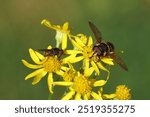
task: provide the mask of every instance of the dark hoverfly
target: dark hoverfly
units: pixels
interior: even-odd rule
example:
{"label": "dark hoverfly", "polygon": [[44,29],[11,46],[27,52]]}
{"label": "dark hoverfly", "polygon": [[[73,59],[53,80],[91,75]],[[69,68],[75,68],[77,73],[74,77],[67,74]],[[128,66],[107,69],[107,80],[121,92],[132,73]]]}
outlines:
{"label": "dark hoverfly", "polygon": [[44,53],[42,54],[46,57],[49,56],[53,56],[57,55],[59,59],[63,54],[65,52],[61,49],[57,48],[52,48],[50,49],[39,49],[39,51],[43,51]]}
{"label": "dark hoverfly", "polygon": [[96,38],[97,42],[93,47],[94,54],[96,54],[99,58],[104,57],[109,57],[113,59],[116,63],[120,65],[120,67],[127,71],[128,71],[128,69],[126,65],[121,58],[117,55],[116,54],[114,50],[115,49],[113,44],[110,42],[106,42],[102,40],[102,36],[100,31],[98,29],[93,23],[89,21],[89,25],[91,29],[94,34],[95,38]]}

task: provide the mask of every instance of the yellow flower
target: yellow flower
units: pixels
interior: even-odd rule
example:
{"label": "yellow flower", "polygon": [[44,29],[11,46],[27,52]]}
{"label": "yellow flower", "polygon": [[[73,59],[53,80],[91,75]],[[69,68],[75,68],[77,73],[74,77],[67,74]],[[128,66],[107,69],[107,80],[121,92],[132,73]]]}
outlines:
{"label": "yellow flower", "polygon": [[124,85],[120,85],[116,87],[116,93],[115,91],[116,97],[116,99],[123,100],[130,100],[131,98],[131,93],[129,88]]}
{"label": "yellow flower", "polygon": [[67,77],[67,79],[71,79],[73,80],[67,81],[65,81],[53,82],[53,85],[66,86],[69,88],[69,93],[68,91],[62,99],[63,100],[74,100],[72,99],[78,100],[85,99],[83,100],[96,99],[100,100],[103,98],[99,96],[93,89],[95,87],[101,87],[105,85],[107,81],[103,80],[97,80],[93,78],[92,80],[90,77],[94,70],[93,67],[88,68],[86,67],[83,72],[83,73],[78,72],[80,71],[75,71],[74,70],[75,69],[69,68],[72,69],[71,71],[74,71],[74,77],[75,78],[72,78],[72,73],[71,75],[68,71],[64,77],[68,76]]}
{"label": "yellow flower", "polygon": [[103,94],[103,98],[108,100],[109,99],[110,99],[117,100],[115,99],[120,100],[127,100],[131,99],[131,93],[129,88],[124,85],[118,85],[116,88],[116,92],[112,94]]}
{"label": "yellow flower", "polygon": [[[55,73],[59,75],[62,74],[63,70],[67,68],[62,64],[67,64],[62,60],[64,59],[59,60],[57,56],[49,56],[45,57],[41,54],[39,52],[35,51],[34,50],[30,48],[29,51],[30,55],[32,59],[35,63],[36,65],[31,64],[24,60],[22,60],[23,64],[27,67],[33,69],[34,69],[36,70],[25,77],[25,80],[32,78],[34,78],[32,83],[33,85],[38,83],[47,73],[48,75],[48,86],[50,93],[53,93],[52,89],[53,77],[53,73]],[[52,48],[50,45],[48,49],[51,49]]]}
{"label": "yellow flower", "polygon": [[[85,35],[81,34],[79,35],[81,36],[76,35],[78,36],[71,36],[70,34],[69,38],[73,45],[73,46],[77,48],[76,50],[72,50],[66,51],[67,54],[78,55],[77,58],[81,57],[80,58],[80,60],[83,60],[83,65],[84,67],[88,66],[92,66],[98,75],[99,75],[100,71],[99,69],[101,69],[108,72],[108,78],[109,76],[109,71],[102,65],[101,61],[106,64],[110,65],[114,65],[113,60],[112,58],[106,57],[101,57],[100,59],[96,56],[98,55],[92,54],[94,53],[93,50],[93,41],[91,35],[88,39]],[[78,60],[75,61],[77,62],[78,62],[79,58]],[[75,57],[74,60],[75,60],[76,56],[73,57]]]}
{"label": "yellow flower", "polygon": [[55,35],[56,42],[56,46],[58,49],[60,45],[62,42],[62,48],[64,51],[67,47],[67,37],[70,33],[69,24],[70,23],[66,22],[62,25],[64,26],[55,25],[51,24],[48,20],[44,19],[45,20],[42,20],[41,24],[42,24],[48,27],[48,28],[56,30],[56,37]]}

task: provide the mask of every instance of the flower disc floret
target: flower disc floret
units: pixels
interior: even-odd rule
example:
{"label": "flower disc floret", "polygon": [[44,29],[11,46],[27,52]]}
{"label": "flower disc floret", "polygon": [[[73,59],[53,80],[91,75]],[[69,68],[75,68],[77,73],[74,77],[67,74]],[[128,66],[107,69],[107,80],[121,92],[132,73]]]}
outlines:
{"label": "flower disc floret", "polygon": [[74,80],[74,85],[72,87],[74,88],[76,92],[82,94],[82,95],[85,94],[90,93],[92,89],[91,86],[92,85],[90,80],[86,79],[88,78],[84,76],[80,74],[81,75],[76,76]]}
{"label": "flower disc floret", "polygon": [[61,69],[62,62],[60,60],[59,61],[57,56],[56,56],[49,56],[49,58],[48,56],[43,64],[43,68],[44,66],[45,71],[50,72],[55,72]]}
{"label": "flower disc floret", "polygon": [[120,100],[127,100],[131,99],[131,96],[130,89],[124,85],[120,85],[116,87],[116,91],[115,95],[116,93],[116,98]]}

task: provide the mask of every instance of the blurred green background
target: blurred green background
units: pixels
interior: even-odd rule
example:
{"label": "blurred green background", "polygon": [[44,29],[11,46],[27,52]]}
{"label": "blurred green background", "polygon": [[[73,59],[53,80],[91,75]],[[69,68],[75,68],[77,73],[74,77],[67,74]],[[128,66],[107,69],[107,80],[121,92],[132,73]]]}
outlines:
{"label": "blurred green background", "polygon": [[[28,61],[31,62],[28,51],[28,48],[38,49],[39,48],[45,48],[54,41],[55,31],[49,30],[40,24],[41,20],[45,18],[49,20],[55,24],[62,24],[67,21],[69,22],[73,30],[73,34],[82,33],[88,35],[92,34],[88,26],[88,22],[89,20],[95,23],[100,29],[102,33],[105,40],[113,42],[119,53],[122,49],[125,53],[120,55],[125,61],[130,71],[126,72],[121,69],[117,65],[111,69],[111,76],[110,80],[104,90],[111,93],[115,90],[115,86],[121,84],[125,84],[132,89],[132,99],[150,99],[150,94],[148,90],[150,89],[150,68],[149,70],[150,62],[150,0],[81,0],[22,0],[0,0],[0,68],[0,99],[47,99],[48,97],[47,81],[45,77],[41,82],[34,86],[31,85],[31,80],[25,81],[24,77],[32,71],[32,70],[25,67],[21,62],[23,58]],[[59,94],[59,90],[55,93]]]}

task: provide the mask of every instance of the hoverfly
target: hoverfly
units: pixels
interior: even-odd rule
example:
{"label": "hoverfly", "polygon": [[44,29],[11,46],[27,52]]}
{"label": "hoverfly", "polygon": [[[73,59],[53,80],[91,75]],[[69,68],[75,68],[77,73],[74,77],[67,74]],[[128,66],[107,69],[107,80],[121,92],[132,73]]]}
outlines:
{"label": "hoverfly", "polygon": [[115,53],[114,49],[115,49],[113,44],[110,42],[106,42],[102,40],[102,36],[100,31],[98,29],[93,23],[89,21],[89,25],[97,41],[95,45],[93,47],[94,54],[96,54],[100,60],[100,57],[109,57],[113,59],[117,64],[119,64],[120,67],[127,71],[128,71],[128,69],[126,65],[120,57]]}
{"label": "hoverfly", "polygon": [[58,59],[59,58],[63,55],[64,51],[62,49],[56,48],[53,48],[49,49],[39,49],[39,51],[43,51],[44,53],[42,54],[46,57],[49,56],[53,56],[57,55]]}

